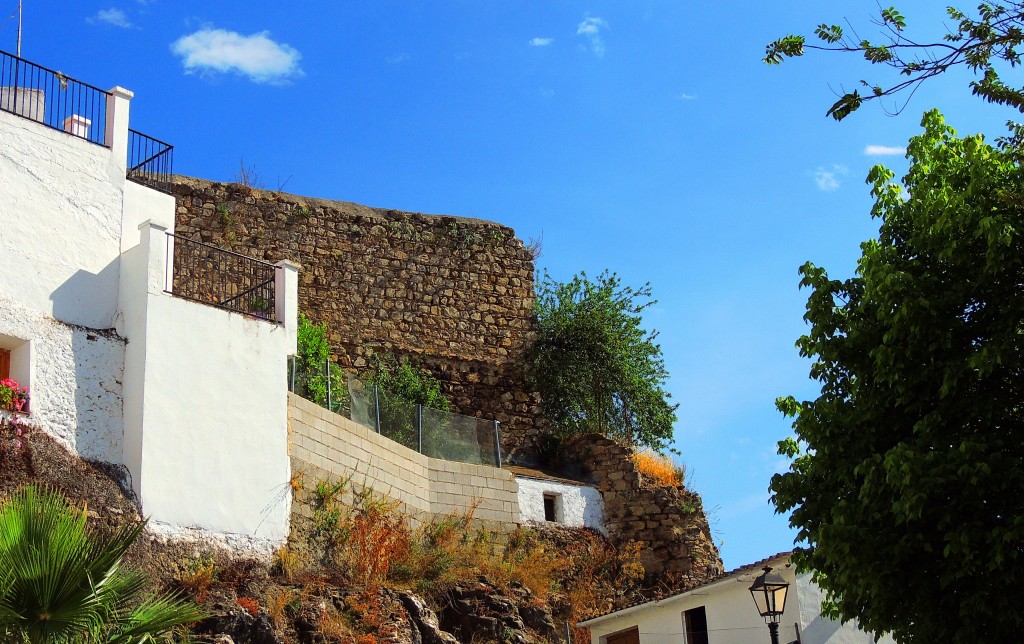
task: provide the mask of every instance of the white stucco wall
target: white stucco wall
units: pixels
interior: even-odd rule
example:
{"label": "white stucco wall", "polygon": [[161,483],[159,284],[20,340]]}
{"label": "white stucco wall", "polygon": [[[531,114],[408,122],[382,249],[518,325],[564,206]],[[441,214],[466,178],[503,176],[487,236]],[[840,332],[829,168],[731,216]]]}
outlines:
{"label": "white stucco wall", "polygon": [[[820,608],[824,593],[813,582],[809,573],[797,575],[797,600],[800,606],[800,625],[803,642],[829,644],[870,644],[876,641],[874,636],[857,629],[854,623],[843,624],[820,615]],[[883,644],[893,644],[894,640],[889,636],[884,636],[877,640]]]}
{"label": "white stucco wall", "polygon": [[286,359],[296,346],[297,266],[278,266],[277,314],[284,323],[276,324],[178,299],[164,292],[167,278],[165,229],[173,228],[174,197],[125,181],[130,91],[114,88],[107,102],[105,148],[0,111],[0,348],[14,348],[11,367],[32,389],[31,421],[83,456],[127,465],[145,514],[161,534],[195,534],[193,528],[218,533],[224,543],[275,544],[286,539],[290,509]]}
{"label": "white stucco wall", "polygon": [[[757,612],[748,589],[759,571],[726,579],[683,595],[624,611],[620,615],[612,616],[590,627],[592,644],[605,644],[607,635],[638,626],[641,644],[685,643],[683,620],[683,612],[704,605],[708,624],[709,640],[712,644],[763,644],[769,641],[768,628]],[[784,644],[797,639],[796,630],[799,619],[798,602],[788,601],[779,625],[779,641]],[[781,567],[777,569],[791,584],[795,580],[792,568]],[[806,639],[801,639],[802,644],[814,644]]]}
{"label": "white stucco wall", "polygon": [[557,495],[556,510],[556,522],[563,525],[578,527],[590,527],[607,534],[604,524],[604,513],[603,500],[599,491],[595,488],[583,485],[575,485],[558,481],[521,476],[515,476],[519,487],[518,498],[522,522],[545,523],[544,494]]}
{"label": "white stucco wall", "polygon": [[0,112],[0,179],[3,183],[0,209],[0,284],[6,285],[7,292],[30,309],[62,321],[94,328],[112,328],[116,308],[123,190],[126,182],[122,163],[111,150],[11,114]]}
{"label": "white stucco wall", "polygon": [[[287,441],[287,356],[294,351],[295,329],[173,297],[164,292],[166,236],[161,226],[142,225],[139,244],[125,254],[121,301],[123,316],[118,319],[129,339],[125,365],[125,465],[129,468],[145,514],[159,524],[245,535],[276,545],[287,537],[290,508],[290,466]],[[298,288],[293,272],[289,277],[291,298]]]}
{"label": "white stucco wall", "polygon": [[[683,612],[704,605],[708,623],[710,644],[762,644],[769,641],[768,627],[757,613],[748,588],[760,571],[754,570],[732,576],[682,595],[624,610],[590,624],[592,644],[606,644],[606,636],[638,626],[641,644],[684,643]],[[854,623],[842,624],[820,617],[821,591],[812,582],[809,574],[796,575],[793,567],[784,565],[784,561],[771,564],[791,585],[784,613],[779,623],[779,639],[782,644],[796,641],[799,637],[800,644],[867,644],[876,640],[872,636],[859,630]],[[887,644],[894,642],[888,636],[877,640]]]}
{"label": "white stucco wall", "polygon": [[31,412],[25,421],[53,436],[71,450],[86,458],[117,463],[121,461],[123,432],[121,396],[125,347],[124,339],[109,331],[99,331],[64,324],[27,306],[4,290],[0,294],[0,347],[16,349],[12,359],[12,376],[30,388]]}

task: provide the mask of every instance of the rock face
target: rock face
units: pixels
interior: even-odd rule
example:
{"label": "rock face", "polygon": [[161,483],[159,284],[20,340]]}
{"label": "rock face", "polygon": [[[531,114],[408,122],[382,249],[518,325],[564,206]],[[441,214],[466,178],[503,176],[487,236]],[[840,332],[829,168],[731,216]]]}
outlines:
{"label": "rock face", "polygon": [[682,487],[667,487],[650,484],[637,469],[632,459],[630,448],[600,435],[588,435],[569,443],[568,451],[596,483],[603,496],[605,511],[605,523],[612,543],[619,547],[631,540],[645,543],[640,557],[647,573],[646,583],[674,589],[683,589],[714,578],[723,572],[723,564],[710,532],[710,528],[699,495]]}
{"label": "rock face", "polygon": [[493,639],[498,641],[525,644],[536,642],[555,641],[557,634],[550,613],[537,602],[529,590],[521,586],[514,586],[507,596],[501,594],[486,578],[481,578],[475,585],[455,587],[449,594],[449,600],[441,615],[441,625],[463,642]]}
{"label": "rock face", "polygon": [[177,200],[176,233],[272,262],[286,259],[302,264],[299,288],[300,310],[315,321],[328,323],[334,356],[342,367],[358,369],[370,366],[372,353],[388,353],[415,358],[439,377],[457,412],[501,421],[506,452],[536,435],[539,397],[523,384],[522,364],[534,333],[533,306],[533,256],[510,228],[482,220],[401,212],[262,190],[177,176],[171,188]]}

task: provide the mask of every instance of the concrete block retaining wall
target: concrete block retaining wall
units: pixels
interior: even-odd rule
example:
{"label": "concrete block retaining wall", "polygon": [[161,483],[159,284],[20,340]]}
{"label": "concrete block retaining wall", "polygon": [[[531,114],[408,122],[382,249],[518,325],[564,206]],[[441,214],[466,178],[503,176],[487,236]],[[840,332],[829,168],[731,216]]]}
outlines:
{"label": "concrete block retaining wall", "polygon": [[[289,394],[289,446],[293,475],[302,478],[304,491],[299,494],[308,494],[318,480],[337,480],[351,477],[351,487],[371,490],[400,502],[400,507],[416,521],[428,520],[432,517],[473,511],[473,518],[493,530],[510,531],[520,522],[517,482],[510,472],[492,467],[447,461],[427,457],[377,434],[371,430],[293,394]],[[292,505],[294,517],[311,518],[309,503],[297,502]],[[346,492],[341,501],[351,502],[351,492]]]}

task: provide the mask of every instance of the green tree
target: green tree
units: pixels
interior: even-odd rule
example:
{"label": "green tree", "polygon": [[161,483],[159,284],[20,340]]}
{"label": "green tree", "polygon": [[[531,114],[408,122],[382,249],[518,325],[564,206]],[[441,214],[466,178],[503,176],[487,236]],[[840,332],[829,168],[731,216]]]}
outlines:
{"label": "green tree", "polygon": [[678,404],[669,404],[670,394],[663,388],[668,376],[660,346],[655,341],[658,333],[645,331],[642,324],[642,312],[655,304],[649,284],[636,288],[625,286],[615,274],[605,271],[592,281],[584,272],[565,283],[556,282],[546,272],[537,288],[536,308],[538,332],[532,359],[532,378],[542,397],[545,413],[563,437],[596,431],[628,442],[664,450],[672,440]]}
{"label": "green tree", "polygon": [[121,562],[123,555],[143,530],[143,522],[125,526],[106,539],[99,538],[88,528],[85,509],[76,509],[58,492],[25,486],[0,504],[0,632],[5,642],[126,644],[148,642],[176,626],[194,621],[204,616],[196,606],[169,595],[144,595],[147,579],[142,574],[125,569]]}
{"label": "green tree", "polygon": [[331,360],[331,348],[327,338],[327,323],[315,324],[304,315],[300,313],[297,332],[297,351],[294,368],[295,393],[324,407],[328,407],[328,372],[330,376],[330,405],[333,411],[342,411],[348,407],[348,395],[343,370]]}
{"label": "green tree", "polygon": [[[970,15],[951,6],[946,11],[954,26],[940,37],[924,39],[910,36],[906,19],[895,7],[879,8],[878,17],[872,21],[881,31],[881,39],[874,42],[861,38],[851,25],[849,33],[840,25],[821,24],[815,30],[815,36],[821,44],[811,45],[804,36],[788,35],[767,45],[764,62],[770,65],[779,64],[787,58],[802,56],[806,49],[861,54],[870,64],[887,66],[896,71],[899,80],[885,84],[860,80],[864,94],[858,90],[846,91],[826,113],[840,121],[866,102],[906,92],[911,96],[920,84],[953,68],[965,66],[979,77],[969,84],[974,94],[994,103],[1009,105],[1024,113],[1024,87],[1014,88],[1002,82],[999,71],[1014,67],[1021,62],[1019,49],[1024,40],[1024,2],[980,3],[976,15]],[[906,106],[904,102],[887,112],[898,113]]]}
{"label": "green tree", "polygon": [[811,288],[805,317],[811,330],[796,343],[802,356],[813,358],[811,376],[821,383],[821,395],[812,401],[778,400],[779,409],[793,418],[794,437],[779,443],[780,453],[795,458],[788,471],[771,479],[772,500],[779,512],[789,512],[801,545],[794,557],[829,595],[832,613],[844,619],[856,618],[867,631],[890,632],[901,642],[1017,642],[1024,624],[1017,593],[1024,583],[1024,228],[1024,177],[1018,153],[986,144],[981,135],[958,138],[936,110],[923,117],[924,132],[909,142],[910,167],[900,187],[891,171],[879,165],[868,174],[876,202],[871,213],[881,221],[879,237],[864,243],[855,278],[840,282],[809,262],[801,268],[801,286]]}

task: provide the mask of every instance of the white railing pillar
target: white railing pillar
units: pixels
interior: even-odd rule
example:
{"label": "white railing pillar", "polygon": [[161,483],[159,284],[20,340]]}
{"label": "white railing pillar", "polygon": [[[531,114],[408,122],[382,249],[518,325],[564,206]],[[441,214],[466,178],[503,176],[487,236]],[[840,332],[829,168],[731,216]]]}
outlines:
{"label": "white railing pillar", "polygon": [[294,355],[297,350],[298,296],[298,276],[300,265],[288,260],[283,260],[275,263],[275,313],[278,323],[284,327],[288,337],[289,355]]}
{"label": "white railing pillar", "polygon": [[129,113],[130,100],[135,96],[132,91],[116,86],[110,90],[107,102],[105,138],[104,144],[111,150],[113,163],[118,170],[122,178],[126,176],[127,172]]}
{"label": "white railing pillar", "polygon": [[146,287],[147,293],[154,295],[162,295],[164,291],[170,289],[170,273],[171,263],[168,259],[169,249],[168,236],[166,235],[167,227],[152,220],[148,220],[137,226],[141,232],[141,247],[145,255],[145,264],[147,268]]}

